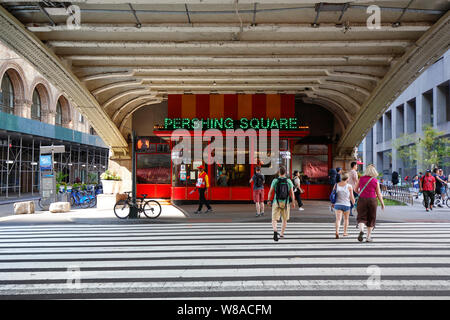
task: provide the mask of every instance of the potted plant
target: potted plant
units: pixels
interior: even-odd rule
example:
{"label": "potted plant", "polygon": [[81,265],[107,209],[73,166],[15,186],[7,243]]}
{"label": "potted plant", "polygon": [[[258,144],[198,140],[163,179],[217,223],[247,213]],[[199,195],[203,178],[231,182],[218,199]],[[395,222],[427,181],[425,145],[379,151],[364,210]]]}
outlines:
{"label": "potted plant", "polygon": [[106,170],[101,176],[102,185],[103,189],[103,193],[108,194],[112,194],[117,191],[118,185],[117,187],[118,181],[121,181],[121,178],[114,173],[112,173],[108,170]]}

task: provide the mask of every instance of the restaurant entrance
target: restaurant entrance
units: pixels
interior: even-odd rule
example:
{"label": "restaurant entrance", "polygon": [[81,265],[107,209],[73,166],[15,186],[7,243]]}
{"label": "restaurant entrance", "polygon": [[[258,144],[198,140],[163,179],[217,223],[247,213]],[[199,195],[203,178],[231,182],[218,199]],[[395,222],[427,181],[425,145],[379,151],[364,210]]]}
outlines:
{"label": "restaurant entrance", "polygon": [[[157,198],[167,198],[173,201],[198,201],[198,193],[194,192],[200,164],[204,166],[211,182],[207,198],[213,201],[252,201],[252,189],[249,182],[257,165],[267,169],[275,165],[285,166],[290,177],[295,169],[301,172],[302,187],[306,192],[302,195],[304,199],[327,199],[329,195],[328,172],[332,165],[331,144],[324,141],[315,141],[308,139],[309,128],[296,116],[293,97],[260,95],[256,98],[251,95],[222,95],[223,102],[228,102],[227,108],[222,108],[220,114],[213,108],[218,99],[217,94],[208,98],[191,95],[186,98],[182,95],[169,96],[167,117],[160,121],[165,125],[155,125],[152,136],[138,138],[137,153],[137,189],[138,195],[145,193]],[[244,148],[233,147],[234,161],[208,164],[203,157],[182,163],[176,161],[186,156],[179,152],[173,152],[177,142],[171,140],[172,135],[179,127],[184,126],[182,135],[188,136],[193,140],[196,133],[189,119],[195,119],[201,120],[204,126],[219,126],[229,122],[229,127],[214,128],[226,135],[227,129],[239,130],[252,129],[257,133],[259,128],[251,128],[251,125],[260,126],[268,119],[267,123],[274,119],[279,133],[279,153],[274,161],[265,163],[260,160],[272,156],[268,141],[269,151],[264,155],[258,151],[256,140],[258,138],[247,131]],[[265,194],[266,198],[275,174],[265,176]],[[255,117],[255,112],[261,108],[261,101],[265,101],[265,112]],[[247,106],[243,101],[253,103],[246,114],[240,109]],[[211,142],[204,141],[202,147],[206,152]],[[272,102],[272,109],[269,113],[268,102]],[[239,157],[243,157],[246,161],[237,161]],[[208,108],[204,108],[205,101],[208,101]],[[224,111],[236,107],[234,111]],[[223,155],[228,150],[224,146]]]}

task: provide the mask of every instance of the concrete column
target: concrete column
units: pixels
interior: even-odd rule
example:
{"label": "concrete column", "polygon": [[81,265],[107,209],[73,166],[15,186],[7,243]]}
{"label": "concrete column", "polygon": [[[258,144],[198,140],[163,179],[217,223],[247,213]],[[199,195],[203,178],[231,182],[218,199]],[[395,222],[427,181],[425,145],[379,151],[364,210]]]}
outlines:
{"label": "concrete column", "polygon": [[372,147],[373,163],[376,169],[377,168],[378,168],[377,146],[377,142],[378,128],[378,122],[373,126],[372,131]]}
{"label": "concrete column", "polygon": [[393,107],[392,109],[391,107],[391,122],[390,126],[391,136],[391,150],[392,158],[391,156],[392,166],[392,170],[394,170],[398,171],[400,164],[401,163],[398,163],[397,155],[397,151],[393,146],[393,141],[398,138],[397,137],[397,124],[398,126],[397,119],[398,121],[397,107]]}

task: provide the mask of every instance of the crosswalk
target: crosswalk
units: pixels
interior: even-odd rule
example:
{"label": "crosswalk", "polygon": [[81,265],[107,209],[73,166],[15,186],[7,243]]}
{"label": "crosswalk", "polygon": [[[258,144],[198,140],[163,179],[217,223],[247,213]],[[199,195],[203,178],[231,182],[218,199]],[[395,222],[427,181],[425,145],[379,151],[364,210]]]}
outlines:
{"label": "crosswalk", "polygon": [[348,238],[334,239],[334,225],[324,223],[289,223],[285,238],[277,242],[273,242],[271,227],[269,223],[214,223],[130,225],[125,223],[117,225],[86,225],[72,224],[20,226],[0,226],[0,299],[7,299],[256,299],[450,299],[450,224],[414,223],[380,223],[374,232],[373,243],[360,243],[356,240],[358,232],[353,227]]}

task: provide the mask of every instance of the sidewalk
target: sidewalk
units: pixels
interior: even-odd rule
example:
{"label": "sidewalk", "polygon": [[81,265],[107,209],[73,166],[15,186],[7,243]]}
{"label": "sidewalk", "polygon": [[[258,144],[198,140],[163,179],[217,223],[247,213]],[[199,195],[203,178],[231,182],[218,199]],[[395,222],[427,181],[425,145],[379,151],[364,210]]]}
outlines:
{"label": "sidewalk", "polygon": [[18,194],[13,194],[8,197],[8,198],[5,196],[0,196],[0,205],[9,204],[16,202],[27,201],[36,200],[40,198],[40,197],[39,193],[36,192],[32,194],[30,193],[23,193],[19,198]]}
{"label": "sidewalk", "polygon": [[[102,224],[139,224],[172,223],[225,223],[232,222],[236,223],[261,222],[271,224],[271,207],[266,206],[265,213],[262,217],[255,217],[255,208],[253,204],[212,204],[213,212],[209,213],[194,214],[197,205],[185,205],[179,206],[169,205],[162,205],[162,215],[156,219],[148,219],[143,216],[139,219],[119,219],[114,215],[113,210],[83,209],[73,209],[67,213],[54,213],[39,211],[31,215],[13,215],[12,204],[0,206],[4,212],[0,216],[0,224],[68,224],[72,223],[97,225]],[[437,208],[428,214],[419,203],[412,206],[388,206],[385,211],[378,209],[377,222],[432,222],[437,223],[442,222],[450,223],[450,208]],[[335,217],[329,209],[329,202],[308,200],[304,202],[304,211],[298,211],[298,208],[292,209],[290,222],[319,223],[334,223]],[[351,227],[356,225],[356,214],[350,218]],[[6,206],[11,208],[5,210]]]}

